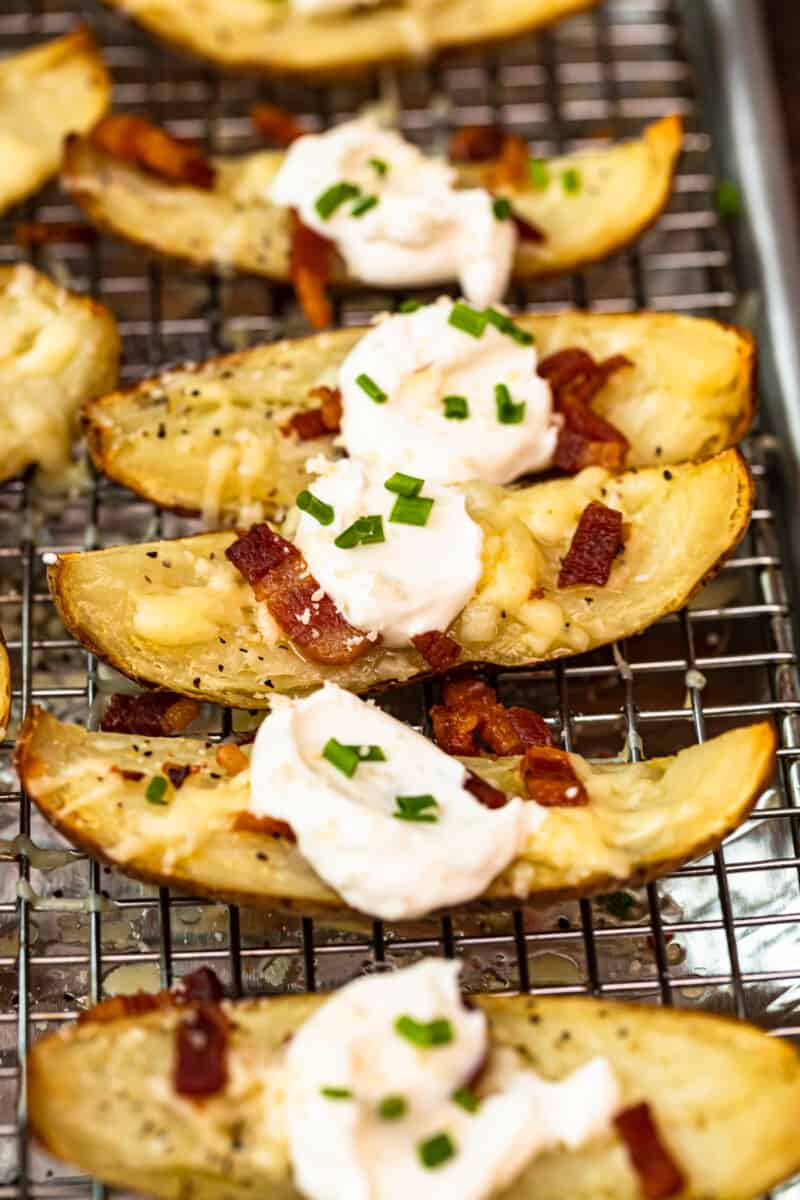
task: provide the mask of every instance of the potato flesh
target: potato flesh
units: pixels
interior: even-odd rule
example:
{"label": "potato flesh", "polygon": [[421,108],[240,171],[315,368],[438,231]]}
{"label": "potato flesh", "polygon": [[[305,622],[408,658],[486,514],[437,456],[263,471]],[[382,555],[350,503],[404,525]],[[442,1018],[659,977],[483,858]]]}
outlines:
{"label": "potato flesh", "polygon": [[[197,1106],[175,1096],[172,1080],[174,1030],[181,1013],[173,1009],[109,1023],[83,1023],[41,1040],[30,1055],[29,1111],[35,1133],[52,1152],[111,1184],[173,1200],[190,1193],[197,1200],[262,1196],[269,1200],[297,1200],[286,1146],[283,1056],[284,1043],[324,999],[307,995],[243,1001],[231,1007],[235,1018],[229,1044],[229,1076],[237,1085]],[[796,1130],[800,1116],[800,1065],[794,1048],[746,1024],[711,1015],[576,998],[488,997],[472,997],[487,1014],[492,1047],[512,1046],[544,1077],[556,1081],[597,1055],[608,1057],[620,1082],[624,1106],[648,1102],[667,1147],[688,1178],[683,1200],[748,1200],[759,1195],[800,1167]],[[618,1139],[611,1133],[576,1152],[553,1151],[532,1162],[503,1195],[519,1200],[641,1200],[640,1184]]]}
{"label": "potato flesh", "polygon": [[[304,465],[310,456],[334,453],[333,436],[302,442],[280,431],[290,416],[320,403],[310,392],[320,386],[337,386],[340,365],[365,331],[348,329],[315,337],[263,346],[188,370],[174,371],[130,390],[111,394],[88,406],[89,442],[97,466],[117,481],[164,506],[201,511],[208,521],[231,513],[241,525],[290,504],[310,479]],[[665,465],[708,457],[734,443],[745,433],[752,415],[753,349],[748,336],[712,321],[655,313],[608,315],[567,312],[557,315],[524,315],[516,322],[534,334],[540,358],[575,345],[599,359],[624,353],[635,365],[613,376],[592,406],[625,434],[631,444],[628,466]]]}

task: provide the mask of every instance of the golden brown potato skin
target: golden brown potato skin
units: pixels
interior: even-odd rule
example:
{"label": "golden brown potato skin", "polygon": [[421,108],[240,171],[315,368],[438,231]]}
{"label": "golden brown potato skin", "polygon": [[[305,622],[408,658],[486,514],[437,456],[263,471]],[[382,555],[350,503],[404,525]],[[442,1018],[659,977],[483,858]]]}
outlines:
{"label": "golden brown potato skin", "polygon": [[4,738],[9,722],[11,707],[11,683],[9,657],[2,631],[0,629],[0,741]]}
{"label": "golden brown potato skin", "polygon": [[[250,770],[229,778],[203,741],[94,733],[60,722],[40,708],[33,709],[20,733],[16,753],[17,768],[26,790],[50,823],[78,847],[139,879],[231,903],[307,913],[347,912],[346,902],[317,876],[295,845],[285,839],[235,828],[236,816],[249,808]],[[571,760],[590,798],[584,808],[551,809],[530,850],[493,881],[478,906],[524,901],[538,904],[614,890],[655,879],[710,850],[744,820],[774,772],[775,733],[768,723],[737,729],[672,757],[633,764],[590,764],[576,755]],[[195,768],[178,791],[170,791],[164,826],[154,830],[153,810],[144,797],[147,783],[164,761]],[[502,790],[525,795],[518,758],[466,759],[469,768]],[[649,833],[645,844],[640,833],[643,822]],[[124,779],[125,769],[140,778]]]}
{"label": "golden brown potato skin", "polygon": [[450,0],[435,4],[422,16],[424,41],[410,42],[407,30],[412,7],[404,1],[382,8],[338,13],[328,20],[304,17],[276,4],[269,8],[260,0],[195,0],[190,9],[180,0],[104,0],[111,7],[127,13],[160,38],[231,69],[270,72],[329,74],[351,73],[377,63],[418,59],[447,48],[506,39],[554,22],[597,4],[599,0],[493,0],[489,5],[471,0]]}
{"label": "golden brown potato skin", "polygon": [[[181,1013],[175,1007],[109,1022],[84,1021],[41,1039],[29,1054],[29,1116],[35,1135],[50,1152],[109,1184],[170,1200],[247,1200],[255,1194],[267,1200],[297,1200],[287,1150],[278,1134],[263,1129],[263,1078],[294,1031],[314,1012],[324,997],[307,995],[244,1000],[228,1007],[233,1020],[228,1059],[248,1072],[250,1087],[236,1096],[224,1092],[200,1105],[179,1104],[171,1097],[174,1030]],[[623,1106],[648,1102],[665,1145],[688,1179],[680,1200],[753,1200],[800,1168],[800,1059],[789,1042],[769,1037],[751,1025],[715,1015],[575,997],[473,996],[472,1000],[487,1014],[492,1047],[513,1046],[544,1077],[556,1081],[597,1055],[608,1057],[621,1085]],[[640,1183],[619,1140],[611,1134],[574,1153],[560,1150],[542,1156],[527,1167],[504,1196],[517,1200],[641,1200]]]}

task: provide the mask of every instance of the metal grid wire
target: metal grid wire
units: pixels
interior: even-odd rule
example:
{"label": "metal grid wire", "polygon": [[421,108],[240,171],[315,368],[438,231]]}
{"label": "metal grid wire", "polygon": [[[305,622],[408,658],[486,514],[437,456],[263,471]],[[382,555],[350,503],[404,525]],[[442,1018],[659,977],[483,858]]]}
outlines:
{"label": "metal grid wire", "polygon": [[[462,957],[468,988],[591,994],[740,1014],[785,1037],[800,1034],[796,1007],[800,982],[800,811],[798,807],[798,674],[779,539],[781,525],[768,433],[760,432],[748,443],[758,494],[752,530],[735,559],[689,609],[629,642],[551,668],[497,675],[501,697],[543,713],[565,746],[592,757],[665,754],[750,720],[770,716],[778,725],[781,745],[778,776],[756,815],[722,850],[642,891],[552,908],[423,920],[404,926],[323,923],[228,908],[140,885],[69,850],[20,794],[11,766],[12,737],[3,744],[0,771],[0,1033],[0,1195],[83,1196],[92,1186],[37,1152],[26,1140],[23,1065],[28,1043],[109,992],[162,985],[205,962],[213,964],[234,994],[329,988],[365,971],[434,953]],[[648,120],[677,110],[687,121],[686,147],[673,199],[663,219],[631,251],[571,278],[515,287],[514,303],[541,311],[573,304],[600,311],[657,307],[743,320],[748,298],[738,297],[726,238],[714,211],[709,139],[696,104],[676,0],[617,0],[544,34],[498,50],[453,53],[438,65],[324,86],[228,77],[162,49],[122,20],[76,0],[4,0],[0,14],[0,51],[13,51],[89,17],[103,40],[119,106],[147,114],[214,150],[243,151],[255,145],[246,112],[255,98],[273,99],[321,126],[383,96],[397,99],[403,131],[427,147],[440,146],[451,122],[497,122],[523,135],[541,155],[635,132]],[[96,478],[67,501],[41,493],[28,476],[0,489],[0,621],[9,641],[14,681],[14,727],[34,700],[78,722],[92,720],[115,680],[64,634],[46,591],[42,554],[193,531],[193,527]],[[34,255],[34,264],[107,302],[118,316],[125,345],[124,378],[130,382],[170,363],[304,330],[290,291],[250,279],[220,278],[161,263],[111,238],[96,246],[51,246]],[[0,224],[0,260],[15,261],[14,220],[68,220],[77,217],[54,186]],[[435,688],[413,687],[388,697],[386,706],[422,728]],[[344,324],[360,323],[388,302],[383,294],[367,293],[342,300],[337,317]],[[229,733],[231,715],[207,712],[214,736]]]}

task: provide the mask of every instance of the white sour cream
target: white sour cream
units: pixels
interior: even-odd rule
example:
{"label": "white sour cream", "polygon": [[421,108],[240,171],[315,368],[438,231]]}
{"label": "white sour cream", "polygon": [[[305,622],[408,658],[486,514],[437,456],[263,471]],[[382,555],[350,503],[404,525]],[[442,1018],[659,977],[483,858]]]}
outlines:
{"label": "white sour cream", "polygon": [[[436,1200],[483,1200],[507,1187],[536,1156],[561,1144],[573,1148],[609,1132],[613,1116],[620,1104],[620,1090],[609,1062],[596,1057],[560,1083],[547,1082],[527,1067],[515,1050],[490,1050],[485,1014],[465,1008],[458,986],[459,964],[429,959],[404,970],[357,980],[337,992],[300,1027],[287,1051],[287,1124],[290,1155],[298,1188],[313,1200],[396,1200],[436,1196]],[[448,1043],[421,1048],[398,1033],[394,1023],[403,1016],[420,1023],[446,1022],[452,1038]],[[477,1111],[469,1112],[451,1100],[454,1092],[467,1086],[486,1058],[491,1051],[486,1089]],[[425,1141],[445,1134],[453,1153],[437,1166],[424,1166],[419,1153]],[[394,1120],[381,1119],[378,1108],[387,1097],[401,1097],[406,1111]],[[330,1090],[347,1093],[335,1099]]]}
{"label": "white sour cream", "polygon": [[[275,204],[296,209],[304,223],[335,242],[351,274],[369,284],[390,287],[429,286],[457,279],[467,299],[483,308],[499,300],[508,286],[517,239],[514,222],[495,218],[492,197],[484,188],[455,189],[456,172],[444,162],[425,155],[395,132],[382,129],[374,120],[364,117],[337,126],[322,134],[301,137],[290,146],[269,190],[269,197]],[[353,185],[359,192],[339,205],[326,220],[317,210],[317,202],[332,188],[343,183]],[[371,196],[378,202],[361,216],[352,216],[354,205]]]}
{"label": "white sour cream", "polygon": [[[282,701],[259,728],[251,761],[251,812],[290,822],[301,852],[314,869],[357,910],[389,920],[410,918],[474,898],[520,853],[528,837],[548,817],[545,808],[513,796],[503,808],[489,811],[464,786],[468,775],[462,764],[401,722],[337,686],[329,684],[306,698]],[[345,746],[380,747],[384,761],[360,761],[351,779],[322,754],[331,738]],[[436,820],[418,822],[393,816],[402,809],[396,797],[429,796],[436,802],[424,810]]]}
{"label": "white sour cream", "polygon": [[[294,540],[305,557],[312,574],[350,623],[363,631],[379,633],[389,647],[407,646],[413,636],[434,630],[445,631],[473,595],[482,572],[482,528],[468,515],[462,491],[426,483],[420,495],[435,500],[425,526],[396,523],[388,519],[398,497],[383,486],[391,470],[372,475],[360,463],[350,459],[331,464],[309,488],[314,496],[331,506],[335,515],[331,525],[322,525],[308,513],[301,514]],[[346,549],[335,546],[335,539],[361,516],[381,515],[385,541]]]}
{"label": "white sour cream", "polygon": [[[358,342],[341,367],[339,379],[343,402],[342,442],[350,455],[377,469],[398,470],[446,483],[475,479],[504,485],[524,474],[545,469],[552,465],[561,419],[553,414],[551,386],[536,373],[537,357],[534,345],[522,345],[490,324],[478,339],[449,323],[454,302],[443,298],[410,314],[397,314],[383,319]],[[494,388],[501,383],[506,384],[513,402],[525,404],[522,422],[508,425],[499,420]],[[453,396],[465,398],[469,415],[464,419],[446,418],[444,399]],[[365,374],[389,397],[386,403],[376,404],[355,381]]]}

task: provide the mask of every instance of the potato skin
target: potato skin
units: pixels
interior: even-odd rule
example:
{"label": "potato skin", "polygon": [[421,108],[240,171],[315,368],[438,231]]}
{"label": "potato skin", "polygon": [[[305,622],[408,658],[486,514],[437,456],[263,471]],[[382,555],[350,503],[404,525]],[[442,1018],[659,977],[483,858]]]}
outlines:
{"label": "potato skin", "polygon": [[0,629],[0,741],[4,738],[9,722],[11,707],[11,683],[9,657],[2,631]]}
{"label": "potato skin", "polygon": [[[228,1052],[237,1067],[251,1071],[251,1096],[221,1094],[196,1107],[170,1100],[174,1028],[181,1015],[174,1007],[108,1022],[83,1021],[37,1041],[28,1057],[29,1115],[36,1138],[52,1153],[111,1184],[166,1199],[219,1200],[259,1195],[268,1200],[297,1200],[286,1147],[274,1128],[263,1128],[263,1077],[287,1040],[324,999],[318,995],[252,998],[229,1005],[233,1023]],[[473,1000],[487,1015],[492,1046],[512,1046],[545,1078],[557,1080],[598,1054],[608,1058],[621,1084],[623,1106],[647,1101],[667,1147],[687,1177],[681,1200],[753,1200],[800,1168],[800,1146],[796,1135],[800,1114],[800,1058],[790,1042],[768,1037],[750,1024],[717,1015],[577,997],[473,996]],[[619,1141],[612,1135],[577,1152],[555,1151],[531,1163],[504,1195],[517,1200],[641,1200],[640,1184]],[[236,1153],[231,1153],[231,1131],[236,1129]]]}

